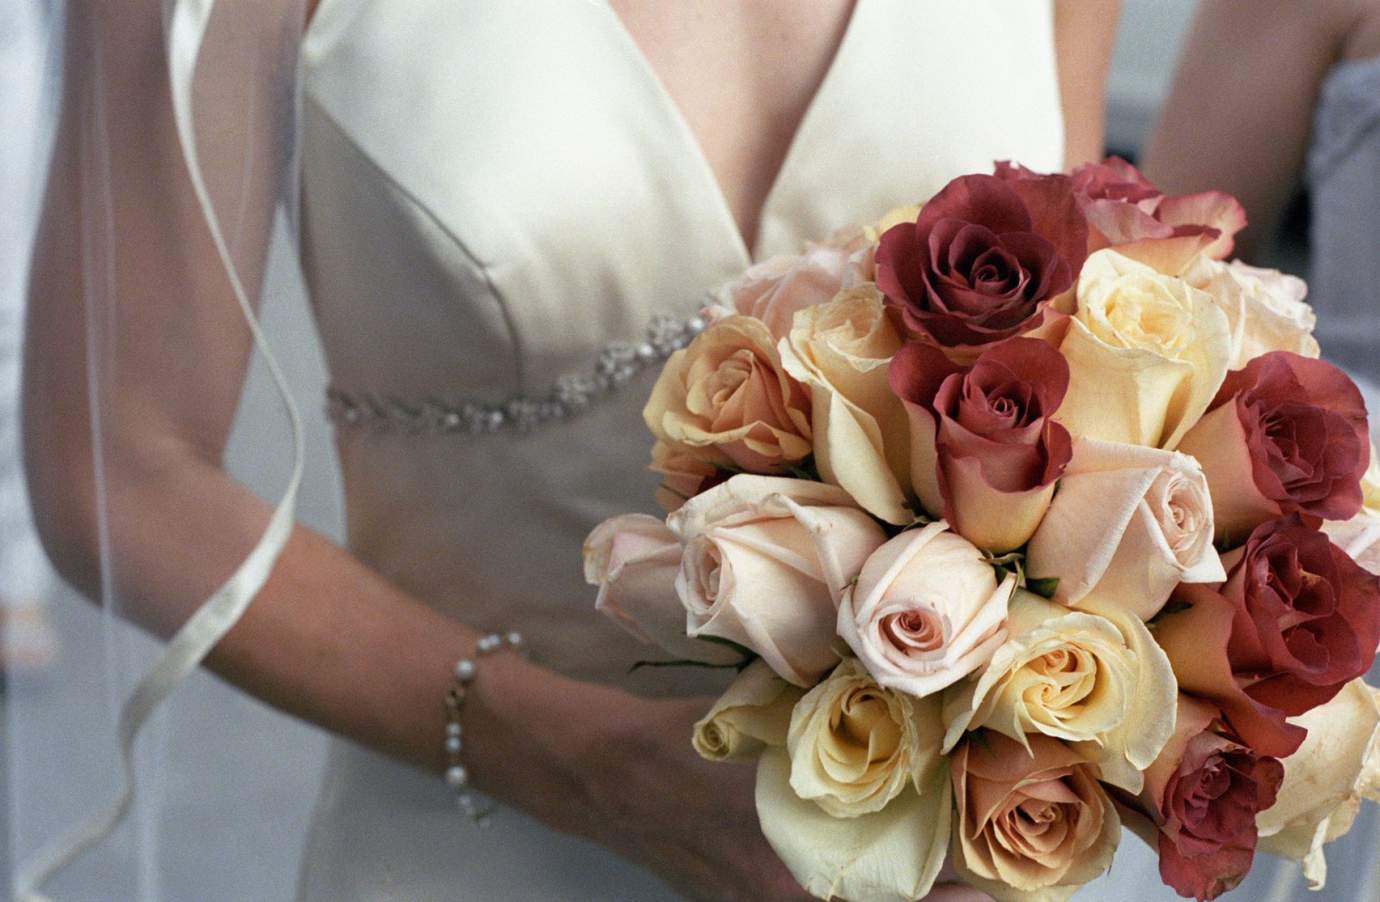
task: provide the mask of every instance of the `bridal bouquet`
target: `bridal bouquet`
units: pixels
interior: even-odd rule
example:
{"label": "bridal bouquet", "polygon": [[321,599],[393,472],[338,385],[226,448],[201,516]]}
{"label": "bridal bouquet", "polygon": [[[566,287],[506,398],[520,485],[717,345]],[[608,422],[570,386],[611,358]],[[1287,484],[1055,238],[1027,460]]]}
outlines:
{"label": "bridal bouquet", "polygon": [[629,513],[599,524],[585,543],[585,567],[601,612],[678,659],[738,668],[737,678],[695,727],[693,746],[706,759],[757,761],[756,802],[764,834],[803,886],[820,898],[915,899],[927,893],[947,856],[961,878],[1000,899],[1062,899],[1109,867],[1125,822],[1157,849],[1162,880],[1183,896],[1212,899],[1241,881],[1258,847],[1298,859],[1315,887],[1326,877],[1322,845],[1348,829],[1362,799],[1380,794],[1380,696],[1362,681],[1380,636],[1380,487],[1361,394],[1344,373],[1320,359],[1301,280],[1225,259],[1245,218],[1237,201],[1220,193],[1166,197],[1126,162],[1114,158],[1063,177],[1009,165],[956,179],[929,201],[756,266],[714,296],[701,333],[665,363],[645,410],[667,519]]}

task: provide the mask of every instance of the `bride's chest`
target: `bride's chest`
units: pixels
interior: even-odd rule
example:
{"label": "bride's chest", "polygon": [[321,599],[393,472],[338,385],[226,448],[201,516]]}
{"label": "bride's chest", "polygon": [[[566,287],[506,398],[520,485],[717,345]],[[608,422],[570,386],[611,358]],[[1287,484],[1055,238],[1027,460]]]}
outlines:
{"label": "bride's chest", "polygon": [[[303,155],[303,261],[333,379],[342,388],[414,399],[429,395],[502,401],[513,396],[544,397],[561,375],[593,372],[601,349],[613,341],[639,342],[655,312],[691,314],[704,293],[760,257],[797,250],[802,241],[926,196],[958,172],[987,168],[994,158],[1013,157],[1039,168],[1059,168],[1062,137],[1047,2],[1021,5],[860,0],[833,63],[803,115],[762,205],[754,249],[750,251],[695,135],[608,6],[587,0],[420,0],[403,4],[362,0],[326,0],[307,35]],[[1020,81],[974,73],[1022,70]]]}

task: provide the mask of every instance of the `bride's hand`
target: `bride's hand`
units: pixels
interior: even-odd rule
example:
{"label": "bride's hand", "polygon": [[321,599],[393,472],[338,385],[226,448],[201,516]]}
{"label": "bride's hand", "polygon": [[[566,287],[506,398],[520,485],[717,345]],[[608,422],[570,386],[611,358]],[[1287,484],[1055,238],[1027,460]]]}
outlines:
{"label": "bride's hand", "polygon": [[[584,781],[584,805],[568,813],[571,822],[560,826],[591,837],[654,872],[692,900],[810,900],[766,842],[758,824],[754,798],[754,769],[750,764],[705,762],[693,751],[690,740],[693,723],[709,708],[710,700],[652,701],[625,697],[605,739],[585,753],[588,780]],[[974,902],[988,897],[970,887],[937,885],[925,902]]]}

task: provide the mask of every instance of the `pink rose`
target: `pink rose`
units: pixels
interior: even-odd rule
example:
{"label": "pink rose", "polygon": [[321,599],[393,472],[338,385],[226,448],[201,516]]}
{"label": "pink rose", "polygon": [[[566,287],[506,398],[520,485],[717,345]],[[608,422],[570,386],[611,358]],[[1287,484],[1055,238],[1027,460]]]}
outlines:
{"label": "pink rose", "polygon": [[809,688],[839,661],[835,635],[836,603],[872,553],[886,541],[881,528],[840,488],[812,481],[741,474],[693,498],[668,518],[668,527],[686,545],[674,586],[683,606],[687,632],[692,636],[711,636],[729,640],[756,652],[779,676],[798,686]]}
{"label": "pink rose", "polygon": [[1238,884],[1251,866],[1257,839],[1256,815],[1273,805],[1285,771],[1279,760],[1260,754],[1234,737],[1212,705],[1180,694],[1175,733],[1157,759],[1146,771],[1141,801],[1157,827],[1160,874],[1164,882],[1180,894],[1202,900],[1214,898]]}
{"label": "pink rose", "polygon": [[1062,402],[1069,380],[1069,367],[1063,356],[1043,341],[1020,338],[987,348],[969,368],[953,363],[937,348],[915,342],[900,349],[888,369],[892,389],[904,402],[911,422],[912,480],[917,495],[930,513],[944,516],[959,534],[986,550],[1007,551],[1023,545],[1036,530],[1049,507],[1056,481],[1072,457],[1069,431],[1051,418]]}
{"label": "pink rose", "polygon": [[915,221],[896,224],[881,236],[876,256],[876,280],[904,332],[921,341],[934,344],[960,357],[986,345],[1041,327],[1054,312],[1047,309],[1071,288],[1086,255],[1087,225],[1075,205],[1068,177],[1054,175],[1008,182],[995,176],[974,175],[957,178],[922,207]]}
{"label": "pink rose", "polygon": [[685,614],[674,590],[682,555],[681,544],[661,520],[644,514],[625,514],[603,521],[588,535],[583,547],[585,581],[599,587],[595,608],[641,641],[658,646],[678,658],[731,664],[741,657],[730,648],[689,638],[685,635]]}
{"label": "pink rose", "polygon": [[1140,260],[1167,274],[1178,274],[1202,255],[1217,259],[1225,258],[1232,251],[1234,235],[1247,224],[1244,210],[1236,199],[1219,191],[1167,198],[1134,167],[1120,158],[1110,157],[1100,164],[1084,164],[1073,171],[1073,185],[1079,205],[1090,225],[1090,251],[1113,245],[1124,255]]}
{"label": "pink rose", "polygon": [[869,556],[855,583],[842,594],[837,615],[837,631],[880,685],[919,697],[936,692],[983,666],[1006,637],[1007,608],[1016,584],[1011,574],[999,585],[993,569],[978,549],[937,522],[920,529],[902,532]]}
{"label": "pink rose", "polygon": [[1347,520],[1362,507],[1361,479],[1370,457],[1366,413],[1361,393],[1346,375],[1327,362],[1281,351],[1267,353],[1249,362],[1243,369],[1229,373],[1203,417],[1183,438],[1178,449],[1197,458],[1206,474],[1213,499],[1219,538],[1237,542],[1257,524],[1294,511],[1322,519]]}
{"label": "pink rose", "polygon": [[866,253],[861,237],[850,232],[837,234],[837,243],[810,243],[803,254],[796,256],[776,256],[751,266],[743,275],[716,292],[716,302],[724,308],[761,320],[774,338],[779,340],[789,334],[795,313],[800,310],[827,302],[844,287],[855,267],[870,266],[870,254],[866,263],[859,258]]}

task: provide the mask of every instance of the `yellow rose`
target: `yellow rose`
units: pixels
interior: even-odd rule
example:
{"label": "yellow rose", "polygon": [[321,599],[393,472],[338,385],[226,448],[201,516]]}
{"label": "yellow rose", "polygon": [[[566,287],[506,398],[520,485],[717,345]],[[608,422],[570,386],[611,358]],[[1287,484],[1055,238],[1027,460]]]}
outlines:
{"label": "yellow rose", "polygon": [[790,786],[800,798],[814,801],[831,816],[846,818],[881,810],[908,786],[923,787],[941,761],[940,746],[942,727],[937,696],[921,700],[880,687],[856,658],[845,658],[823,682],[806,694],[795,707],[786,743],[791,760]]}
{"label": "yellow rose", "polygon": [[1316,320],[1313,310],[1304,300],[1308,288],[1302,279],[1275,270],[1252,267],[1238,261],[1228,263],[1203,256],[1183,275],[1188,283],[1209,293],[1227,318],[1231,339],[1232,354],[1229,369],[1239,369],[1253,358],[1269,351],[1284,350],[1315,358],[1319,356],[1319,346],[1312,333]]}
{"label": "yellow rose", "polygon": [[1009,638],[996,652],[979,678],[956,685],[945,694],[945,752],[953,748],[967,731],[984,726],[1016,740],[1029,750],[1028,734],[1042,734],[1067,742],[1089,760],[1100,764],[1102,779],[1135,793],[1141,789],[1141,772],[1154,761],[1171,732],[1177,687],[1166,658],[1144,661],[1137,650],[1155,648],[1152,637],[1137,618],[1127,618],[1129,628],[1143,633],[1136,644],[1129,643],[1117,624],[1101,616],[1073,611],[1024,590],[1017,591],[1009,607]]}
{"label": "yellow rose", "polygon": [[752,760],[767,746],[785,746],[792,712],[803,691],[780,678],[759,658],[743,670],[705,716],[694,725],[692,744],[698,754],[708,760]]}
{"label": "yellow rose", "polygon": [[844,290],[829,302],[798,311],[788,337],[778,346],[785,370],[810,390],[814,457],[823,480],[846,489],[865,510],[892,524],[906,524],[913,520],[903,489],[909,470],[908,424],[904,407],[887,383],[888,364],[902,342],[885,311],[882,295],[871,282]]}
{"label": "yellow rose", "polygon": [[655,438],[714,464],[760,473],[780,473],[811,454],[809,400],[803,388],[783,371],[774,341],[763,323],[748,316],[730,316],[709,327],[685,348],[674,353],[663,368],[642,415]]}
{"label": "yellow rose", "polygon": [[1056,417],[1076,436],[1172,449],[1202,415],[1225,377],[1232,353],[1227,319],[1210,295],[1175,277],[1162,274],[1111,249],[1096,252],[1086,260],[1077,288],[1078,309],[1059,348],[1070,364],[1070,386]]}
{"label": "yellow rose", "polygon": [[1334,699],[1290,721],[1306,728],[1309,733],[1298,750],[1283,761],[1285,773],[1275,804],[1257,816],[1260,850],[1302,861],[1303,872],[1313,890],[1323,888],[1327,869],[1322,846],[1349,831],[1363,798],[1380,803],[1380,691],[1358,679],[1348,683]]}
{"label": "yellow rose", "polygon": [[950,833],[951,794],[946,761],[938,752],[942,731],[937,698],[918,700],[877,686],[855,659],[845,659],[826,680],[803,697],[792,714],[786,749],[767,747],[758,764],[756,803],[763,833],[799,883],[816,897],[907,902],[927,894],[944,861]]}

